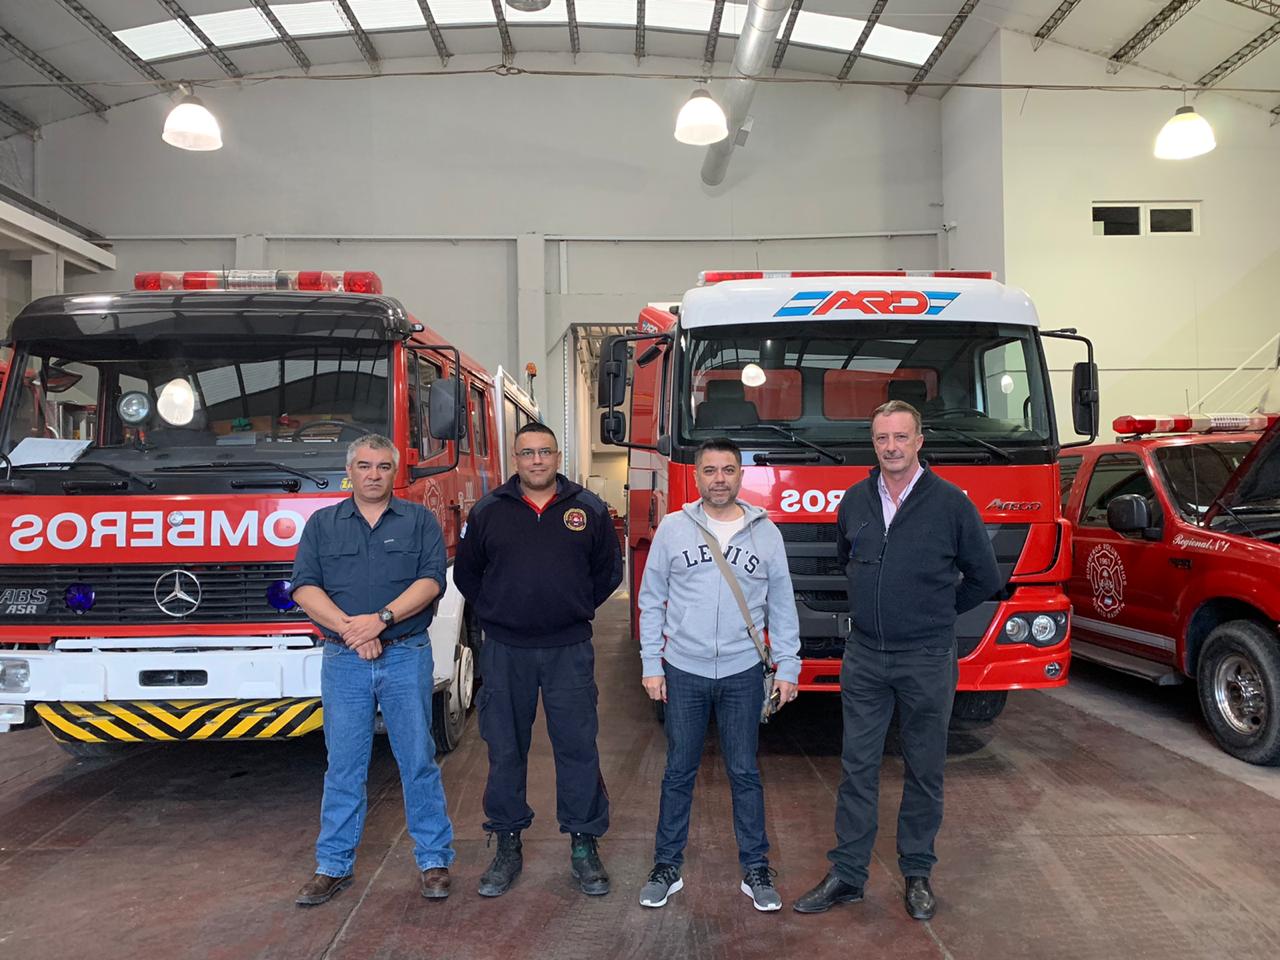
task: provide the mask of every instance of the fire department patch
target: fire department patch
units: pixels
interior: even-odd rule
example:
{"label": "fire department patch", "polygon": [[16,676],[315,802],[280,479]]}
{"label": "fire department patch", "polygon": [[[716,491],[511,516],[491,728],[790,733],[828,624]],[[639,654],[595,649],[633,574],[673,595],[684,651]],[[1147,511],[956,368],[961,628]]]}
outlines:
{"label": "fire department patch", "polygon": [[585,511],[580,508],[573,508],[565,512],[563,519],[566,527],[571,530],[577,532],[583,531],[587,525],[587,517]]}
{"label": "fire department patch", "polygon": [[1099,615],[1107,619],[1114,619],[1123,608],[1126,575],[1119,555],[1111,545],[1100,544],[1089,553],[1086,568],[1086,574],[1093,592],[1094,606]]}

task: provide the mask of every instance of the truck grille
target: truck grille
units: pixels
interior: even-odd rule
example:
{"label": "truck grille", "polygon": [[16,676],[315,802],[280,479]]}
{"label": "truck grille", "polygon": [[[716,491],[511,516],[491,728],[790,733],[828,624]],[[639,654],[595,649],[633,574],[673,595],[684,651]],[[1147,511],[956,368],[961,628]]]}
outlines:
{"label": "truck grille", "polygon": [[[88,625],[126,625],[167,623],[216,624],[250,622],[295,622],[307,619],[298,607],[282,612],[272,607],[267,598],[267,586],[276,581],[290,579],[291,563],[186,565],[160,564],[117,566],[90,565],[22,566],[0,566],[0,621],[11,624]],[[177,570],[191,574],[199,583],[200,603],[186,616],[176,617],[163,612],[156,603],[157,580]],[[89,584],[96,594],[92,609],[76,614],[66,603],[67,588],[73,584]],[[167,582],[159,593],[162,598],[171,591]]]}

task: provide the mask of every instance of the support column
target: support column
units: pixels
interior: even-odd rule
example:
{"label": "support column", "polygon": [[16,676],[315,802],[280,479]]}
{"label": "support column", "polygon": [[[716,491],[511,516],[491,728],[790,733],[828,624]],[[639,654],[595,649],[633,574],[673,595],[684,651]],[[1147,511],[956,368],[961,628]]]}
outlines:
{"label": "support column", "polygon": [[517,297],[517,334],[516,369],[511,373],[523,383],[525,363],[532,361],[538,365],[539,375],[534,383],[534,394],[546,418],[552,394],[559,395],[559,389],[548,383],[546,358],[548,349],[546,326],[545,237],[540,234],[525,234],[516,238]]}
{"label": "support column", "polygon": [[59,251],[47,253],[37,253],[31,257],[31,291],[33,300],[42,297],[64,293],[65,271],[63,254]]}

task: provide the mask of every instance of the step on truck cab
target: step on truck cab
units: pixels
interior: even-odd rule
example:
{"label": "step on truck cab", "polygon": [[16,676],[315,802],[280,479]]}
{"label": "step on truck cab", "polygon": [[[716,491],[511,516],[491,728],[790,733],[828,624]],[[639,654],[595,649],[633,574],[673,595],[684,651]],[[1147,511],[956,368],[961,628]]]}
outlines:
{"label": "step on truck cab", "polygon": [[[55,296],[33,302],[18,315],[10,331],[11,366],[0,407],[0,729],[39,721],[72,753],[91,756],[128,743],[292,738],[319,729],[322,640],[290,596],[290,566],[304,523],[315,510],[350,495],[344,460],[349,441],[369,432],[388,435],[401,453],[394,494],[430,508],[443,530],[451,562],[466,512],[503,477],[502,428],[538,416],[531,398],[501,371],[495,376],[418,322],[367,272],[266,270],[139,274],[132,292]],[[439,750],[457,745],[470,704],[479,634],[458,591],[450,588],[440,600],[431,631],[435,667],[434,732]]]}
{"label": "step on truck cab", "polygon": [[1234,757],[1259,765],[1280,765],[1280,414],[1229,414],[1196,416],[1123,416],[1113,422],[1118,439],[1064,455],[1061,461],[1062,507],[1074,530],[1074,561],[1069,593],[1075,612],[1074,655],[1166,686],[1194,680],[1204,719],[1221,748]]}
{"label": "step on truck cab", "polygon": [[692,458],[701,441],[726,434],[744,448],[743,498],[768,509],[786,544],[799,615],[802,661],[800,691],[838,693],[841,657],[851,627],[845,573],[836,563],[836,510],[847,488],[866,477],[876,461],[870,435],[871,412],[889,399],[904,399],[921,411],[926,439],[922,455],[939,474],[966,490],[985,521],[1005,582],[999,593],[960,618],[957,629],[960,676],[954,718],[987,722],[1001,713],[1009,690],[1064,685],[1069,665],[1070,610],[1065,592],[1071,539],[1057,502],[1059,446],[1042,339],[1057,335],[1085,344],[1090,358],[1074,365],[1072,407],[1078,433],[1096,436],[1097,392],[1091,345],[1072,331],[1043,332],[1027,294],[994,281],[989,273],[923,272],[732,271],[706,273],[678,304],[654,304],[641,311],[634,333],[606,342],[599,371],[602,441],[629,447],[628,547],[633,633],[638,625],[635,600],[652,536],[663,516],[697,497]]}

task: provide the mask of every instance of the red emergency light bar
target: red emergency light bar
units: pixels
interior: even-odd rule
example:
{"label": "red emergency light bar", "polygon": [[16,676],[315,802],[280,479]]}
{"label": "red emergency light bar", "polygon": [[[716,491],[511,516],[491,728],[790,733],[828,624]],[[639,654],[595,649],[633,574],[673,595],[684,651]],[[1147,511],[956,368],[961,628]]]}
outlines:
{"label": "red emergency light bar", "polygon": [[771,279],[782,278],[851,277],[925,277],[959,279],[995,279],[992,271],[902,270],[834,270],[824,271],[779,271],[702,271],[699,275],[699,285],[706,285],[733,280]]}
{"label": "red emergency light bar", "polygon": [[177,290],[285,290],[379,294],[383,292],[382,283],[378,275],[371,271],[290,271],[268,270],[219,270],[214,271],[158,272],[139,272],[134,277],[134,289],[146,291]]}
{"label": "red emergency light bar", "polygon": [[1134,435],[1156,433],[1198,433],[1264,430],[1280,419],[1280,414],[1256,414],[1230,413],[1206,415],[1142,415],[1138,416],[1130,415],[1118,417],[1113,421],[1113,428],[1118,435]]}

